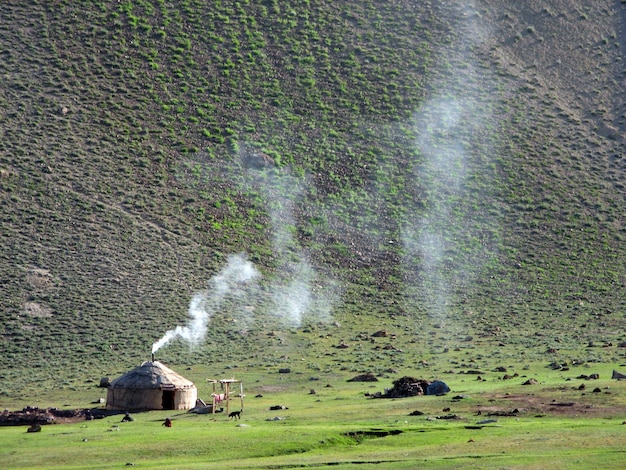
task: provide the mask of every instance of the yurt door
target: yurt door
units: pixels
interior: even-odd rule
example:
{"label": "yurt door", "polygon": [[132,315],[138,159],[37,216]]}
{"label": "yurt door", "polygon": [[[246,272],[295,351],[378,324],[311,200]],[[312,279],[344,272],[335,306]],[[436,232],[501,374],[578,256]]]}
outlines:
{"label": "yurt door", "polygon": [[175,400],[174,402],[175,391],[173,390],[163,390],[162,397],[162,409],[167,410],[173,410],[174,408]]}

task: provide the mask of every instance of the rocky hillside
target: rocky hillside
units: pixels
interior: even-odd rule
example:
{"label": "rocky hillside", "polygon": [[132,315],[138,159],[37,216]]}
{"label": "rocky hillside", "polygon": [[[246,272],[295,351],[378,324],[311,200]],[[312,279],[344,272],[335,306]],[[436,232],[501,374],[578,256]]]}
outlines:
{"label": "rocky hillside", "polygon": [[326,2],[262,0],[8,1],[0,2],[0,372],[17,389],[33,378],[26,371],[53,378],[53,365],[74,371],[105,370],[103,363],[137,363],[166,331],[187,322],[190,299],[199,292],[200,329],[207,327],[212,338],[196,347],[194,361],[216,349],[215,340],[245,336],[249,354],[263,347],[266,330],[335,322],[348,332],[394,317],[416,327],[457,322],[465,328],[505,328],[512,341],[549,327],[560,340],[622,339],[626,304],[626,63],[626,4],[622,1],[365,1]]}

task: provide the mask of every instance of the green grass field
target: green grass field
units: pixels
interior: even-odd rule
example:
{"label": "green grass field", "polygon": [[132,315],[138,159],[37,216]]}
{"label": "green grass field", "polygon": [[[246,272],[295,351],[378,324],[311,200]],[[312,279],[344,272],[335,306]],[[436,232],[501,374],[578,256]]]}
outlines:
{"label": "green grass field", "polygon": [[[131,463],[138,468],[300,468],[334,467],[343,468],[513,468],[521,469],[558,468],[623,467],[626,411],[626,382],[610,380],[610,367],[602,366],[594,369],[601,379],[588,381],[576,378],[583,369],[561,373],[538,367],[526,371],[539,384],[524,386],[522,376],[506,382],[489,375],[481,381],[458,374],[444,377],[453,391],[444,396],[423,396],[394,399],[373,399],[366,395],[391,387],[391,378],[371,383],[338,381],[335,377],[313,381],[302,378],[285,379],[282,384],[263,383],[263,376],[251,371],[240,371],[246,382],[244,409],[241,421],[229,420],[225,413],[199,415],[182,411],[134,412],[135,422],[121,422],[122,414],[78,423],[44,425],[40,433],[27,433],[27,426],[0,427],[0,454],[4,468],[117,468]],[[200,396],[209,394],[209,388],[198,380]],[[173,418],[173,428],[162,427],[165,417]],[[231,409],[240,409],[239,398],[233,398]],[[73,405],[89,407],[89,400]],[[274,405],[282,405],[286,409],[270,410]],[[510,416],[502,416],[515,408],[517,412]]]}

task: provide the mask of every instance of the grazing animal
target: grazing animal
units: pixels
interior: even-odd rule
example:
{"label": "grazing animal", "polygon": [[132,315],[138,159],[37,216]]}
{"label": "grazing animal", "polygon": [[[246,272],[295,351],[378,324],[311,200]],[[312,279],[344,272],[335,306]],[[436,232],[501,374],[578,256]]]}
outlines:
{"label": "grazing animal", "polygon": [[231,419],[233,418],[236,419],[241,419],[241,414],[243,410],[239,410],[241,411],[236,411],[230,412],[228,416],[230,420]]}

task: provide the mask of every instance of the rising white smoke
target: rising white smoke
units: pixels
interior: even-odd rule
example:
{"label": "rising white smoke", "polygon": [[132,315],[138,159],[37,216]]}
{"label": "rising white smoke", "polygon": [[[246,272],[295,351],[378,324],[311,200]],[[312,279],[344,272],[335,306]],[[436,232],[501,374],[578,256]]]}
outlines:
{"label": "rising white smoke", "polygon": [[[266,307],[268,312],[278,318],[283,325],[290,327],[300,327],[305,320],[320,322],[328,322],[332,317],[332,309],[340,295],[340,290],[332,279],[320,273],[312,263],[295,235],[297,228],[297,221],[294,215],[298,204],[302,204],[307,187],[307,178],[293,176],[287,168],[282,168],[280,172],[270,169],[248,168],[247,172],[249,189],[261,194],[266,203],[272,227],[272,248],[278,264],[277,272],[271,284],[267,286],[270,304]],[[242,145],[242,153],[253,151]]]}
{"label": "rising white smoke", "polygon": [[152,349],[153,354],[173,340],[178,339],[186,341],[192,349],[204,341],[209,323],[213,315],[218,311],[227,295],[236,295],[246,289],[246,283],[257,278],[260,274],[251,262],[246,259],[245,255],[239,254],[228,257],[228,265],[217,275],[209,280],[208,290],[194,294],[190,303],[188,312],[189,318],[186,326],[179,326],[166,332],[162,338],[153,344]]}
{"label": "rising white smoke", "polygon": [[493,85],[487,72],[475,66],[474,49],[490,37],[487,28],[481,24],[473,1],[468,0],[461,2],[440,3],[440,14],[460,18],[458,25],[459,34],[456,41],[440,52],[446,63],[461,63],[463,71],[449,70],[440,73],[430,98],[416,111],[415,124],[418,136],[416,143],[422,160],[416,169],[416,178],[423,186],[425,211],[403,229],[403,240],[407,255],[407,262],[412,266],[418,264],[421,268],[419,276],[421,283],[420,288],[431,317],[440,320],[445,319],[452,292],[452,285],[461,286],[472,273],[457,268],[461,265],[469,271],[476,270],[480,261],[481,253],[458,250],[458,238],[467,237],[476,226],[476,222],[467,217],[460,202],[465,196],[464,187],[468,179],[468,168],[473,156],[469,141],[483,133],[487,124],[491,121],[489,111],[493,96],[486,91]]}
{"label": "rising white smoke", "polygon": [[208,323],[210,319],[210,313],[205,309],[206,297],[203,293],[196,293],[190,302],[188,313],[189,319],[187,326],[177,326],[175,329],[167,331],[161,339],[153,344],[152,349],[153,354],[174,339],[179,338],[189,343],[190,347],[194,347],[201,343],[206,334]]}

